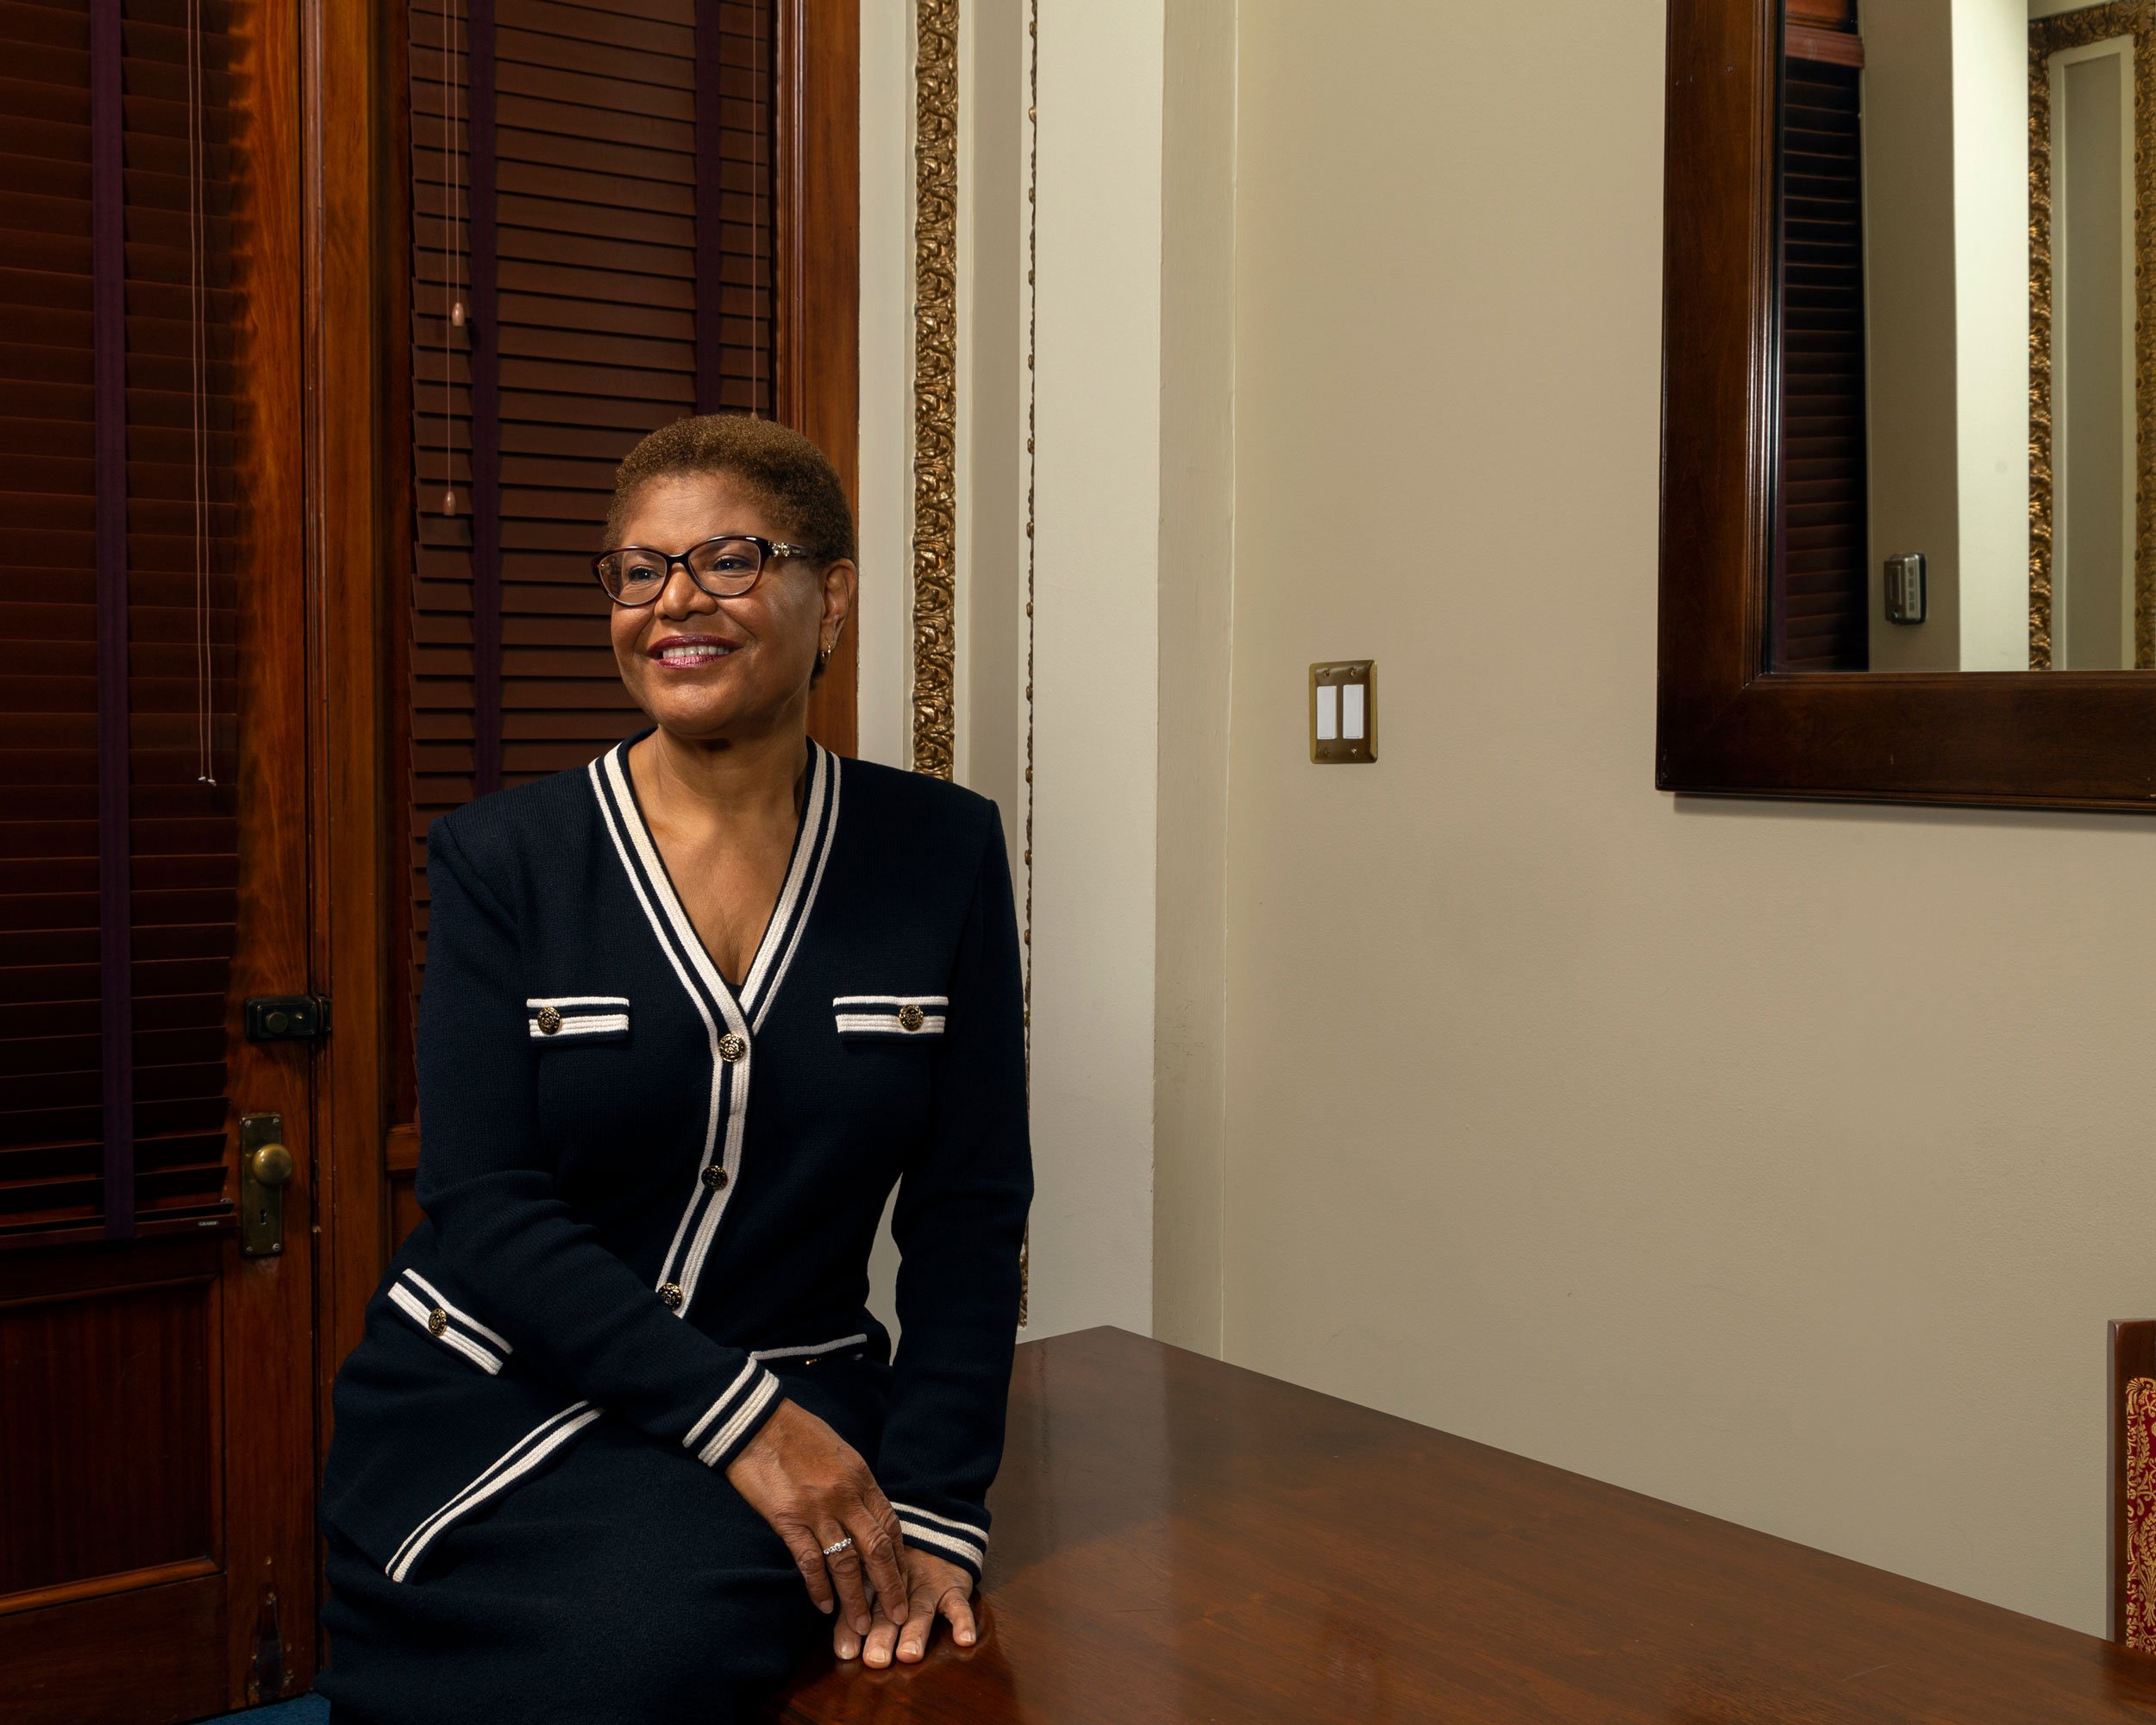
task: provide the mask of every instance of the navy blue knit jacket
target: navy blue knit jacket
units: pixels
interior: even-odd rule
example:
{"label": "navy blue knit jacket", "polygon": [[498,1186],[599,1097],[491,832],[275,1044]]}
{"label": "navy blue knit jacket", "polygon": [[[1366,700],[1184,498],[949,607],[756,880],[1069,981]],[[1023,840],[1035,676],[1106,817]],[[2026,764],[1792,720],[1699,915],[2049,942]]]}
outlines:
{"label": "navy blue knit jacket", "polygon": [[[1018,936],[1000,825],[993,804],[957,787],[814,750],[807,810],[773,919],[742,988],[729,987],[695,934],[637,805],[624,756],[633,737],[583,768],[480,799],[433,823],[427,837],[430,906],[418,1032],[421,1225],[398,1251],[337,1382],[323,1514],[398,1580],[415,1579],[435,1539],[564,1454],[594,1419],[623,1420],[693,1465],[724,1468],[764,1424],[784,1394],[767,1361],[859,1351],[892,1365],[883,1437],[871,1465],[913,1543],[979,1571],[989,1534],[985,1495],[998,1467],[1018,1307],[1020,1243],[1031,1195]],[[894,1182],[899,1347],[866,1309],[868,1255]]]}

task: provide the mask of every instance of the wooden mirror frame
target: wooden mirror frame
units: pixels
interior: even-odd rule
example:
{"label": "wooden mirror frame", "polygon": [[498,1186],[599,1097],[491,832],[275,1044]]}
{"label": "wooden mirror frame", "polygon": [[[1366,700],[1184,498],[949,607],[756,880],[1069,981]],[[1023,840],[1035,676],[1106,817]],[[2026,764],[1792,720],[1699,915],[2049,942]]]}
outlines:
{"label": "wooden mirror frame", "polygon": [[2051,672],[1996,673],[1771,672],[1764,662],[1777,453],[1777,357],[1775,336],[1776,122],[1780,0],[1670,0],[1666,104],[1661,550],[1656,785],[1664,791],[1708,794],[2156,812],[2156,673]]}

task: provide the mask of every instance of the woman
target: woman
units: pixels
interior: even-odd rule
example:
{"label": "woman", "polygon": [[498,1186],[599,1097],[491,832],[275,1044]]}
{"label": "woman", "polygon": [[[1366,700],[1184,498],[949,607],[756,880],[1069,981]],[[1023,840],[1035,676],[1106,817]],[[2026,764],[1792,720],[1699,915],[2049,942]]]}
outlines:
{"label": "woman", "polygon": [[[1020,1241],[1031,1194],[1018,948],[1002,831],[993,804],[944,783],[836,757],[806,737],[808,693],[848,619],[856,591],[852,519],[833,469],[805,439],[766,422],[708,416],[649,436],[622,464],[598,575],[613,601],[611,639],[628,692],[654,722],[585,767],[473,801],[429,828],[430,922],[418,1028],[423,1222],[397,1253],[338,1383],[324,1492],[333,1717],[367,1725],[452,1720],[731,1720],[796,1663],[827,1614],[840,1657],[918,1661],[938,1615],[968,1645],[1015,1335]],[[896,1183],[899,1349],[865,1307],[871,1241]]]}

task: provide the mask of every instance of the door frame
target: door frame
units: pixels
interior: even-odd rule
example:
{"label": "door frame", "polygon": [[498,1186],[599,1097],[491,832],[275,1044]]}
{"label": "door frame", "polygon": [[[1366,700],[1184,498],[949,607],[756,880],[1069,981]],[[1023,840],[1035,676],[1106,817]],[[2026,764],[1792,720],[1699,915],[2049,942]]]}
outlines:
{"label": "door frame", "polygon": [[2048,103],[2052,221],[2049,363],[2052,392],[2052,665],[2059,668],[2133,669],[2140,586],[2137,486],[2130,481],[2139,470],[2139,394],[2130,373],[2122,392],[2123,467],[2129,481],[2122,488],[2122,544],[2128,553],[2121,597],[2123,665],[2087,667],[2073,664],[2069,649],[2074,573],[2069,503],[2072,480],[2071,443],[2067,435],[2072,323],[2068,285],[2074,255],[2067,215],[2071,153],[2065,74],[2070,66],[2100,60],[2115,60],[2121,104],[2122,353],[2133,359],[2139,310],[2135,100],[2137,38],[2131,31],[2054,49],[2044,57]]}
{"label": "door frame", "polygon": [[309,1487],[315,1490],[331,1430],[330,1393],[336,1369],[355,1342],[387,1254],[387,1189],[383,1155],[392,964],[387,894],[392,881],[387,700],[393,623],[389,555],[396,548],[395,472],[386,465],[394,402],[389,384],[403,258],[400,168],[395,135],[399,65],[389,25],[400,16],[389,0],[301,0],[305,531],[309,702],[310,957],[317,988],[333,1000],[332,1030],[320,1047],[315,1091],[316,1438]]}

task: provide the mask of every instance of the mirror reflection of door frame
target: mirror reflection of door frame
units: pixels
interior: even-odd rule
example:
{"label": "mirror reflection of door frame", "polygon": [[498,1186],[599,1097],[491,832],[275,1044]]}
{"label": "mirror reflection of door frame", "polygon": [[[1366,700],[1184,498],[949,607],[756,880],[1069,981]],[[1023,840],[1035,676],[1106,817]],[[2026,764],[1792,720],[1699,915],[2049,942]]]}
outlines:
{"label": "mirror reflection of door frame", "polygon": [[2067,71],[2073,66],[2111,60],[2118,80],[2121,160],[2119,210],[2121,295],[2119,345],[2129,371],[2135,367],[2135,232],[2134,82],[2136,57],[2134,36],[2123,34],[2059,49],[2046,57],[2050,133],[2045,142],[2051,181],[2052,252],[2050,323],[2053,442],[2052,480],[2052,657],[2053,668],[2103,669],[2147,668],[2135,648],[2135,624],[2147,570],[2135,533],[2139,433],[2134,381],[2121,390],[2121,545],[2132,571],[2119,585],[2120,633],[2112,663],[2087,662],[2073,645],[2078,611],[2073,496],[2072,379],[2084,368],[2077,362],[2071,280],[2076,248],[2072,233],[2070,164],[2078,157],[2068,122]]}
{"label": "mirror reflection of door frame", "polygon": [[[2133,88],[2127,150],[2132,166],[2123,200],[2129,213],[2137,206],[2156,207],[2156,25],[2141,5],[2116,0],[2030,22],[2030,574],[2029,668],[2065,668],[2054,543],[2059,486],[2054,315],[2060,298],[2055,276],[2054,213],[2059,202],[2053,156],[2054,65],[2115,49],[2121,38],[2130,40]],[[2134,549],[2134,575],[2129,599],[2134,668],[2156,669],[2156,486],[2142,482],[2143,441],[2138,427],[2156,422],[2156,368],[2141,357],[2142,347],[2156,332],[2156,249],[2147,229],[2134,228],[2126,265],[2132,285],[2126,312],[2136,374],[2126,409],[2132,431],[2128,539]]]}

